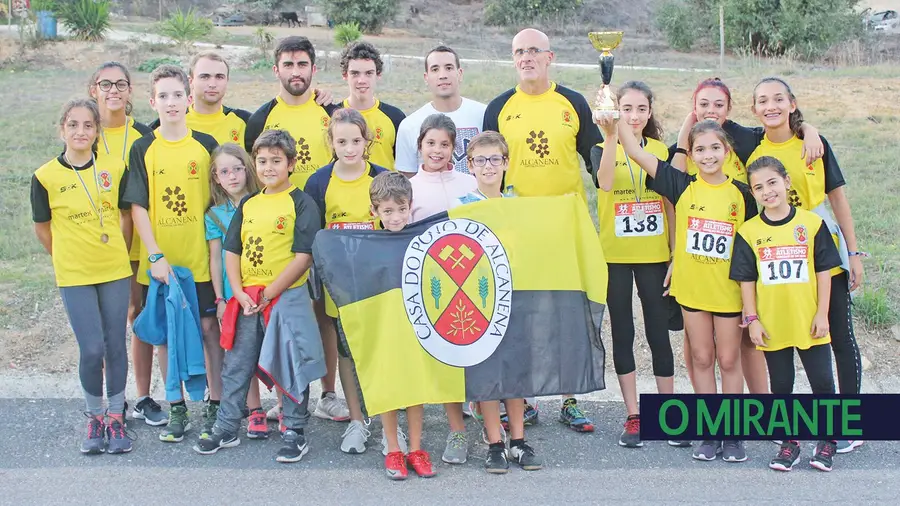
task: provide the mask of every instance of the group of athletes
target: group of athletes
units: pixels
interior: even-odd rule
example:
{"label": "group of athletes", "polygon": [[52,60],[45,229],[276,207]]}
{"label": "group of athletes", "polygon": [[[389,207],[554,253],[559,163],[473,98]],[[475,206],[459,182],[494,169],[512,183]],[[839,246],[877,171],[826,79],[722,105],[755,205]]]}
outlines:
{"label": "group of athletes", "polygon": [[[599,235],[607,265],[613,360],[627,413],[619,446],[642,447],[634,357],[633,287],[636,283],[659,393],[674,393],[675,366],[669,331],[685,329],[684,359],[695,393],[715,393],[717,364],[724,393],[769,393],[791,393],[794,385],[794,349],[802,361],[814,394],[834,393],[833,354],[841,393],[859,394],[862,368],[852,325],[850,293],[863,282],[863,269],[841,171],[828,142],[802,117],[789,84],[778,78],[763,78],[754,89],[752,110],[762,126],[746,127],[727,119],[733,103],[729,88],[719,79],[702,80],[693,94],[693,106],[672,146],[664,146],[651,88],[635,80],[617,88],[618,115],[592,110],[584,96],[549,79],[554,55],[547,35],[530,28],[517,33],[511,47],[519,84],[485,105],[461,96],[463,73],[456,51],[441,45],[426,54],[424,77],[433,99],[409,116],[375,97],[383,63],[379,52],[369,43],[353,43],[341,56],[341,72],[349,87],[347,99],[333,104],[331,93],[315,88],[316,53],[308,38],[293,36],[280,40],[273,54],[279,94],[253,113],[225,106],[230,65],[214,51],[195,55],[188,71],[166,64],[152,72],[150,104],[158,116],[148,127],[132,118],[132,77],[117,61],[100,65],[87,84],[89,96],[66,103],[58,123],[65,150],[33,173],[31,199],[36,236],[52,258],[57,284],[80,350],[79,371],[89,420],[81,453],[129,453],[134,445],[126,429],[127,328],[142,310],[150,285],[174,282],[173,267],[188,269],[194,281],[208,388],[194,450],[205,455],[238,445],[243,418],[249,440],[270,437],[269,422],[277,422],[283,442],[275,460],[297,463],[309,449],[305,429],[311,416],[348,424],[339,446],[347,454],[365,453],[370,437],[348,355],[337,336],[337,307],[311,276],[313,236],[322,227],[395,230],[456,206],[493,198],[586,194],[580,173],[583,161],[597,188]],[[464,416],[482,420],[488,473],[507,473],[510,461],[529,471],[542,468],[542,460],[525,440],[524,427],[537,422],[538,412],[533,398],[444,405],[449,428],[442,461],[465,464],[469,449]],[[292,331],[294,340],[321,368],[292,364],[313,380],[321,378],[322,394],[311,409],[307,383],[265,412],[255,375],[265,334]],[[167,392],[168,412],[150,396],[154,347],[135,335],[130,342],[137,393],[131,416],[161,428],[160,441],[180,443],[193,425],[182,392]],[[397,411],[381,414],[385,472],[392,479],[436,474],[429,455],[421,446],[423,406],[408,406],[406,433],[399,427]],[[669,441],[671,446],[692,448],[694,459],[742,462],[748,458],[741,441]],[[831,471],[835,454],[853,451],[862,441],[818,441],[809,465]],[[579,433],[595,428],[572,395],[565,395],[557,419]],[[801,458],[799,441],[782,441],[770,468],[788,472]],[[168,351],[161,345],[156,358],[163,378],[168,377]],[[340,374],[344,399],[334,392]]]}

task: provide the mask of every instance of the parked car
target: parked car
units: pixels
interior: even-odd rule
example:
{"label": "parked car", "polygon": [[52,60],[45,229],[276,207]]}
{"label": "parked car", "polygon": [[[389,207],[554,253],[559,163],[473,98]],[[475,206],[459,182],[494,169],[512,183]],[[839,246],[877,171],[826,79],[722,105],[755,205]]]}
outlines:
{"label": "parked car", "polygon": [[214,26],[243,26],[246,20],[243,14],[238,12],[226,17],[217,17],[214,21]]}
{"label": "parked car", "polygon": [[869,16],[867,24],[869,28],[875,31],[893,32],[900,30],[900,14],[894,10],[886,10],[877,12]]}

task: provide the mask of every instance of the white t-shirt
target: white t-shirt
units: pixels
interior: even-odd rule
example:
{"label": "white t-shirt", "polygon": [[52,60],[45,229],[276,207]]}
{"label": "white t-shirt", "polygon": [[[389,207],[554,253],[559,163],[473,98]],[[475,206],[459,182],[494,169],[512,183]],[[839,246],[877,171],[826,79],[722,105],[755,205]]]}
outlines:
{"label": "white t-shirt", "polygon": [[[422,123],[430,115],[440,113],[429,102],[402,121],[397,132],[396,141],[396,156],[395,167],[397,171],[413,173],[418,172],[421,162],[417,147],[417,141]],[[453,155],[455,170],[469,175],[467,166],[465,152],[469,140],[481,132],[486,105],[463,97],[460,107],[455,111],[445,114],[453,120],[457,130],[456,144]]]}

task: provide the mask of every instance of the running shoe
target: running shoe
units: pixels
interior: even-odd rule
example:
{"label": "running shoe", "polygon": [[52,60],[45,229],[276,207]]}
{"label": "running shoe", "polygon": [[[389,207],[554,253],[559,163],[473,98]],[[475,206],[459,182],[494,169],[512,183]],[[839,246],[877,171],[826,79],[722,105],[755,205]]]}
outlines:
{"label": "running shoe", "polygon": [[144,420],[146,424],[153,426],[161,426],[167,424],[169,420],[167,415],[158,403],[150,397],[144,397],[137,402],[132,413],[132,418],[137,419]]}
{"label": "running shoe", "polygon": [[640,420],[639,415],[629,415],[626,420],[623,431],[619,439],[618,444],[623,447],[630,448],[638,448],[643,447],[643,443],[640,438]]}
{"label": "running shoe", "polygon": [[490,474],[508,474],[509,466],[505,445],[496,443],[490,445],[484,466],[486,471]]}
{"label": "running shoe", "polygon": [[[408,452],[407,435],[403,432],[402,428],[398,426],[397,430],[397,434],[399,450],[404,455]],[[383,429],[381,443],[383,447],[383,451],[382,452],[384,456],[388,456],[388,444],[385,432]]]}
{"label": "running shoe", "polygon": [[830,472],[833,468],[833,458],[837,449],[837,444],[833,441],[820,441],[817,445],[813,456],[810,462],[811,466],[821,471]]}
{"label": "running shoe", "polygon": [[350,420],[350,416],[349,409],[345,400],[338,398],[334,392],[328,392],[318,401],[313,415],[319,418],[329,420],[341,422]]}
{"label": "running shoe", "polygon": [[720,441],[705,440],[696,448],[694,450],[692,457],[697,460],[708,461],[715,460],[718,454],[722,453],[722,446]]}
{"label": "running shoe", "polygon": [[435,472],[429,454],[423,450],[417,450],[408,454],[406,459],[408,467],[412,468],[417,475],[422,478],[429,478],[435,476]]}
{"label": "running shoe", "polygon": [[594,426],[591,420],[585,416],[578,406],[576,399],[570,398],[565,400],[561,409],[560,414],[559,421],[577,432],[594,432]]}
{"label": "running shoe", "polygon": [[522,469],[528,471],[542,469],[542,459],[535,455],[534,449],[524,442],[520,444],[511,446],[508,451],[509,459],[518,464]]}
{"label": "running shoe", "polygon": [[106,451],[105,426],[102,416],[97,417],[93,416],[89,416],[89,421],[87,427],[87,437],[82,441],[80,449],[81,453],[90,455],[101,454]]}
{"label": "running shoe", "polygon": [[779,471],[787,472],[792,470],[793,466],[799,462],[801,452],[799,444],[794,441],[785,441],[780,447],[779,451],[774,459],[769,464],[769,468]]}
{"label": "running shoe", "polygon": [[159,439],[164,442],[181,442],[186,431],[190,430],[191,425],[187,408],[184,404],[172,406],[170,409],[168,419],[169,421],[165,429],[159,434]]}
{"label": "running shoe", "polygon": [[248,418],[247,437],[250,439],[268,439],[268,427],[266,418],[266,414],[260,407],[260,409],[253,410]]}
{"label": "running shoe", "polygon": [[340,449],[345,453],[352,454],[362,454],[367,450],[366,443],[370,435],[363,421],[355,420],[351,420],[350,423],[342,436],[342,441]]}
{"label": "running shoe", "polygon": [[746,452],[742,441],[724,441],[722,447],[722,459],[726,462],[732,463],[743,462],[747,460]]}
{"label": "running shoe", "polygon": [[[539,415],[536,402],[534,405],[526,402],[524,412],[523,422],[524,426],[530,426],[538,423],[539,419]],[[503,413],[501,416],[501,423],[504,429],[508,431],[509,430],[508,417],[508,413]]]}
{"label": "running shoe", "polygon": [[122,418],[110,416],[106,429],[107,447],[106,452],[110,454],[117,454],[128,453],[132,451],[133,447],[132,441],[133,437],[126,433],[123,413]]}
{"label": "running shoe", "polygon": [[305,438],[303,429],[292,430],[288,429],[282,434],[283,445],[277,453],[275,460],[280,463],[294,463],[299,462],[309,449],[308,444]]}
{"label": "running shoe", "polygon": [[692,447],[692,445],[691,441],[687,440],[668,440],[667,442],[669,446],[683,448],[688,448]]}
{"label": "running shoe", "polygon": [[467,459],[467,454],[468,446],[466,434],[465,432],[450,432],[447,437],[445,449],[442,455],[442,461],[449,464],[464,464]]}
{"label": "running shoe", "polygon": [[859,447],[863,445],[864,442],[860,440],[841,440],[837,442],[836,453],[840,454],[844,454],[849,453]]}
{"label": "running shoe", "polygon": [[210,437],[217,420],[217,416],[220,405],[209,402],[202,407],[203,426],[199,438],[204,439]]}
{"label": "running shoe", "polygon": [[405,480],[408,476],[408,472],[406,460],[402,451],[396,451],[387,454],[385,457],[385,472],[389,479],[398,481],[401,480]]}
{"label": "running shoe", "polygon": [[216,453],[219,449],[237,447],[240,443],[240,439],[234,434],[214,430],[207,438],[201,438],[193,447],[194,451],[202,455],[211,455]]}

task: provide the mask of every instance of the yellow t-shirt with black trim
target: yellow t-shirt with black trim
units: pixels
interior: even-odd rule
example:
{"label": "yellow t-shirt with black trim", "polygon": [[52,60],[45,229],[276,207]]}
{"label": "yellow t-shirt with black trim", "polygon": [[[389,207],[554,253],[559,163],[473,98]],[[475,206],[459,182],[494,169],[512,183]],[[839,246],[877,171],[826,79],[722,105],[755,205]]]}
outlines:
{"label": "yellow t-shirt with black trim", "polygon": [[299,188],[304,188],[307,180],[317,169],[329,163],[332,157],[331,147],[327,143],[326,135],[332,113],[338,108],[334,105],[319,106],[312,95],[304,104],[294,106],[286,104],[279,96],[259,108],[248,120],[245,136],[245,148],[248,153],[252,153],[253,144],[264,130],[277,129],[288,131],[297,143],[297,161],[290,177],[292,184]]}
{"label": "yellow t-shirt with black trim", "polygon": [[512,190],[516,196],[555,196],[573,193],[579,194],[586,199],[579,161],[579,155],[583,160],[588,172],[592,173],[590,155],[591,148],[603,140],[599,129],[593,122],[590,107],[582,95],[556,83],[551,83],[550,89],[540,95],[530,95],[522,91],[518,86],[502,94],[490,102],[485,112],[483,131],[497,131],[505,137],[510,149],[509,166],[506,176],[506,191]]}
{"label": "yellow t-shirt with black trim", "polygon": [[[597,190],[599,234],[606,262],[636,264],[667,262],[670,257],[664,199],[655,191],[647,187],[646,180],[647,176],[638,163],[626,157],[622,145],[617,145],[613,185],[610,191]],[[663,161],[668,154],[668,149],[661,141],[647,138],[644,149]],[[592,147],[591,157],[593,167],[598,168],[603,152],[602,143]]]}
{"label": "yellow t-shirt with black trim", "polygon": [[[821,137],[825,150],[823,157],[810,164],[802,157],[803,141],[795,136],[782,143],[776,143],[769,140],[767,135],[748,159],[748,166],[760,157],[769,156],[776,158],[784,165],[791,180],[791,185],[788,191],[788,201],[794,207],[812,211],[825,202],[828,193],[846,184],[841,170],[830,145],[825,138]],[[840,274],[843,270],[838,266],[832,270],[832,275]],[[839,238],[838,234],[832,234],[834,243],[839,245]]]}
{"label": "yellow t-shirt with black trim", "polygon": [[[128,164],[129,156],[132,145],[143,136],[152,132],[151,128],[135,120],[131,117],[126,117],[126,124],[120,127],[102,128],[100,138],[98,142],[97,159],[101,162],[107,158],[119,159]],[[133,235],[129,255],[130,261],[137,262],[140,257],[140,239],[135,231]]]}
{"label": "yellow t-shirt with black trim", "polygon": [[680,304],[697,310],[720,313],[737,313],[743,310],[739,284],[728,277],[735,235],[742,224],[757,214],[757,206],[748,186],[729,177],[720,184],[710,184],[699,176],[693,176],[678,170],[665,161],[659,161],[655,178],[651,180],[651,187],[675,204],[676,220],[674,265],[670,292]]}
{"label": "yellow t-shirt with black trim", "polygon": [[[132,146],[129,166],[130,174],[124,196],[126,201],[144,208],[148,211],[155,240],[171,266],[180,266],[190,269],[196,282],[210,281],[208,244],[205,238],[205,221],[204,214],[210,198],[210,154],[217,146],[215,139],[209,135],[189,129],[185,137],[177,141],[170,141],[161,137],[158,130],[140,139]],[[149,265],[147,247],[142,245],[137,280],[144,285],[149,285],[148,273]]]}
{"label": "yellow t-shirt with black trim", "polygon": [[[241,256],[241,282],[243,287],[256,286],[268,286],[279,276],[298,253],[312,254],[312,245],[316,232],[320,230],[318,209],[312,199],[292,184],[288,189],[270,195],[263,190],[245,198],[237,209],[224,241],[225,250]],[[290,288],[302,285],[309,278],[306,271]]]}
{"label": "yellow t-shirt with black trim", "polygon": [[[386,172],[388,169],[367,162],[365,171],[358,177],[350,181],[339,178],[334,172],[333,163],[319,169],[308,181],[304,190],[315,202],[318,208],[322,211],[321,224],[324,229],[344,229],[373,230],[378,228],[379,221],[371,212],[369,189],[372,181],[379,173]],[[333,318],[338,316],[337,307],[325,289],[325,301],[326,313]]]}
{"label": "yellow t-shirt with black trim", "polygon": [[818,307],[817,272],[826,272],[842,262],[823,219],[810,211],[792,208],[790,214],[782,220],[770,221],[764,213],[747,221],[739,230],[735,243],[730,278],[739,282],[755,282],[757,314],[769,337],[765,345],[756,348],[765,351],[774,351],[791,347],[803,349],[831,342],[830,334],[820,339],[809,335]]}
{"label": "yellow t-shirt with black trim", "polygon": [[[395,171],[395,162],[397,133],[400,124],[406,116],[399,108],[376,99],[374,107],[363,110],[358,110],[365,120],[372,136],[372,141],[368,149],[368,161],[374,164]],[[345,108],[350,108],[349,100],[345,99],[341,105]]]}
{"label": "yellow t-shirt with black trim", "polygon": [[243,147],[246,127],[251,115],[248,111],[223,106],[218,112],[211,114],[200,114],[193,107],[189,107],[186,117],[187,125],[190,129],[208,134],[215,138],[218,144],[233,143]]}
{"label": "yellow t-shirt with black trim", "polygon": [[[39,223],[50,222],[52,250],[52,261],[58,287],[93,285],[128,278],[131,274],[127,248],[121,231],[119,210],[131,208],[121,198],[127,171],[124,161],[111,156],[96,160],[96,182],[93,164],[72,168],[61,155],[35,170],[31,184],[31,201],[33,222]],[[103,213],[104,221],[102,229],[99,217],[90,200]],[[101,240],[102,234],[108,235],[108,243]]]}

